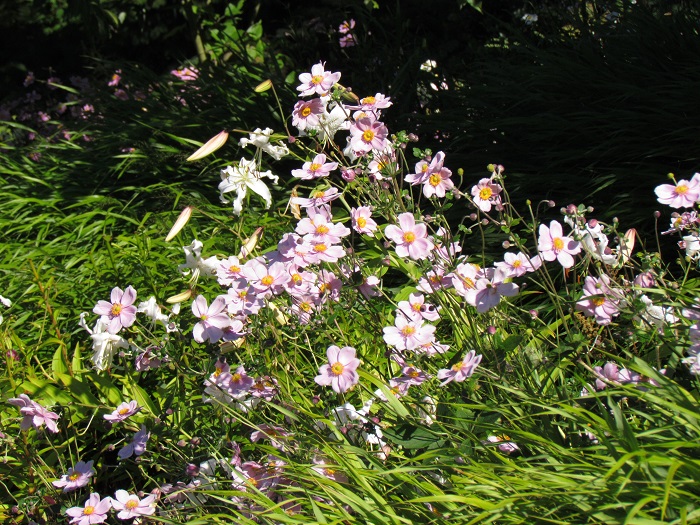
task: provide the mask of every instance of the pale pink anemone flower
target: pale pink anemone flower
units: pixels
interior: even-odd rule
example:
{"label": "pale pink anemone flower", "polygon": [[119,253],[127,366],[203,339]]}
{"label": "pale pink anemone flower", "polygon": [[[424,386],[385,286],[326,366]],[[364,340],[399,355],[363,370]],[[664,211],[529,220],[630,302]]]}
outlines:
{"label": "pale pink anemone flower", "polygon": [[76,463],[74,467],[69,468],[67,473],[63,475],[60,479],[52,482],[53,486],[63,489],[63,492],[68,492],[76,490],[88,484],[94,473],[93,464],[93,460],[87,462],[79,461]]}
{"label": "pale pink anemone flower", "polygon": [[565,268],[571,268],[574,264],[574,255],[578,254],[581,250],[581,246],[579,242],[563,235],[562,227],[560,223],[552,220],[549,227],[543,224],[540,225],[539,229],[538,250],[542,258],[547,261],[554,261],[555,259]]}
{"label": "pale pink anemone flower", "polygon": [[242,265],[238,257],[234,256],[229,256],[228,258],[221,261],[217,264],[216,268],[217,282],[223,286],[231,286],[236,281],[241,278],[241,269]]}
{"label": "pale pink anemone flower", "polygon": [[378,151],[383,151],[388,147],[389,143],[386,137],[388,136],[388,130],[384,124],[378,121],[373,122],[371,118],[363,117],[350,126],[350,130],[351,136],[350,145],[352,149],[356,154],[361,155],[369,152],[373,150]]}
{"label": "pale pink anemone flower", "polygon": [[410,293],[408,301],[400,301],[397,306],[399,311],[400,311],[409,318],[417,321],[423,319],[429,321],[435,321],[439,320],[440,316],[437,308],[433,305],[425,302],[425,297],[419,293]]}
{"label": "pale pink anemone flower", "polygon": [[224,330],[230,325],[230,319],[226,311],[226,302],[224,296],[218,296],[209,307],[204,296],[199,295],[192,304],[192,312],[200,321],[194,326],[192,334],[195,341],[202,344],[206,339],[213,343],[220,340],[223,335]]}
{"label": "pale pink anemone flower", "polygon": [[338,168],[338,162],[326,162],[327,156],[321,153],[315,156],[313,160],[304,163],[301,169],[292,170],[291,174],[296,177],[302,180],[311,180],[323,177],[327,177],[332,171]]}
{"label": "pale pink anemone flower", "polygon": [[599,279],[592,276],[587,276],[585,280],[582,297],[576,304],[576,310],[582,311],[584,315],[594,317],[597,323],[602,325],[606,325],[610,323],[613,316],[619,312],[619,302],[622,297],[621,293],[617,290],[610,288],[610,278],[606,275],[602,275]]}
{"label": "pale pink anemone flower", "polygon": [[140,430],[133,435],[131,442],[123,447],[118,453],[118,457],[121,459],[127,459],[134,455],[139,456],[145,453],[147,444],[150,437],[150,433],[144,425],[142,425]]}
{"label": "pale pink anemone flower", "polygon": [[542,265],[540,256],[535,256],[531,258],[522,252],[516,253],[508,252],[504,254],[504,261],[495,263],[494,266],[504,271],[506,276],[511,277],[519,277],[536,270]]}
{"label": "pale pink anemone flower", "polygon": [[398,219],[399,225],[390,225],[386,227],[385,232],[386,237],[396,243],[395,252],[400,257],[409,257],[415,260],[423,259],[427,258],[434,247],[433,242],[428,237],[426,224],[416,224],[414,217],[411,213],[407,212],[399,215]]}
{"label": "pale pink anemone flower", "polygon": [[351,216],[353,229],[359,233],[374,237],[374,233],[377,229],[377,224],[371,217],[371,208],[368,206],[363,206],[351,209]]}
{"label": "pale pink anemone flower", "polygon": [[136,317],[137,309],[133,304],[137,296],[137,291],[131,286],[129,286],[123,291],[118,287],[113,288],[111,295],[111,302],[100,300],[92,311],[96,314],[100,315],[102,320],[107,324],[107,331],[111,334],[116,334],[123,328],[131,326],[134,322]]}
{"label": "pale pink anemone flower", "polygon": [[435,326],[423,323],[422,319],[418,320],[407,319],[404,315],[397,315],[395,319],[395,326],[383,327],[383,338],[387,345],[391,346],[399,350],[413,350],[423,345],[434,341]]}
{"label": "pale pink anemone flower", "polygon": [[370,111],[387,108],[393,104],[390,98],[381,93],[377,93],[373,96],[369,96],[365,97],[360,100],[360,108],[365,111]]}
{"label": "pale pink anemone flower", "polygon": [[659,202],[674,208],[692,208],[700,198],[700,172],[693,175],[690,181],[684,180],[679,180],[675,185],[665,184],[656,187],[655,190]]}
{"label": "pale pink anemone flower", "polygon": [[14,398],[8,399],[7,403],[20,407],[20,413],[23,417],[20,426],[20,430],[24,431],[34,426],[37,430],[46,425],[47,430],[53,433],[58,433],[57,421],[60,415],[48,410],[38,403],[32,400],[25,394],[20,394],[18,398]]}
{"label": "pale pink anemone flower", "polygon": [[465,356],[463,360],[455,364],[449,369],[440,369],[437,375],[437,378],[443,381],[440,386],[443,386],[452,381],[462,382],[471,376],[474,372],[482,359],[482,354],[477,355],[474,350],[470,350]]}
{"label": "pale pink anemone flower", "polygon": [[492,435],[487,438],[489,443],[498,443],[497,448],[502,452],[509,454],[515,452],[519,450],[519,446],[514,442],[510,440],[510,436],[505,435],[496,436]]}
{"label": "pale pink anemone flower", "polygon": [[446,168],[442,168],[442,169],[429,175],[423,184],[423,195],[427,198],[434,196],[441,198],[445,197],[447,191],[454,189],[454,182],[450,179],[451,175],[451,171]]}
{"label": "pale pink anemone flower", "polygon": [[501,205],[500,191],[501,193],[502,187],[498,184],[493,182],[492,178],[484,178],[479,181],[479,183],[472,188],[471,192],[474,202],[481,211],[488,212],[492,209],[492,206],[496,206],[497,210]]}
{"label": "pale pink anemone flower", "polygon": [[337,346],[333,345],[327,349],[328,364],[322,365],[319,369],[319,375],[315,377],[315,382],[322,386],[331,386],[336,393],[344,393],[359,382],[359,376],[356,370],[360,364],[360,360],[356,358],[356,350],[351,347],[343,347],[342,349]]}
{"label": "pale pink anemone flower", "polygon": [[299,96],[306,96],[314,94],[325,95],[339,80],[341,76],[341,72],[332,73],[325,70],[325,63],[321,62],[312,66],[310,73],[301,73],[298,78],[301,83],[296,89],[301,92]]}
{"label": "pale pink anemone flower", "polygon": [[320,126],[320,121],[321,117],[324,113],[325,108],[323,102],[320,98],[316,98],[306,101],[300,100],[295,104],[292,115],[292,124],[301,132],[309,128],[316,128]]}
{"label": "pale pink anemone flower", "polygon": [[109,496],[101,499],[99,493],[91,493],[89,497],[85,502],[84,507],[73,507],[66,510],[66,515],[71,518],[70,525],[93,525],[103,523],[107,520],[109,511],[112,507],[112,500]]}
{"label": "pale pink anemone flower", "polygon": [[112,499],[112,507],[118,511],[117,517],[122,520],[152,515],[156,512],[155,505],[156,495],[152,494],[142,499],[135,494],[130,494],[125,490],[117,490],[115,493],[115,498]]}
{"label": "pale pink anemone flower", "polygon": [[[439,151],[431,160],[429,164],[426,160],[419,161],[415,166],[415,173],[407,174],[404,180],[414,185],[425,183],[433,173],[440,173],[443,169],[447,169],[443,167],[445,155],[443,151]],[[446,171],[451,175],[450,169]]]}
{"label": "pale pink anemone flower", "polygon": [[132,415],[138,412],[140,408],[137,402],[133,400],[129,402],[124,402],[119,405],[112,413],[104,415],[104,419],[113,423],[121,422],[125,420]]}

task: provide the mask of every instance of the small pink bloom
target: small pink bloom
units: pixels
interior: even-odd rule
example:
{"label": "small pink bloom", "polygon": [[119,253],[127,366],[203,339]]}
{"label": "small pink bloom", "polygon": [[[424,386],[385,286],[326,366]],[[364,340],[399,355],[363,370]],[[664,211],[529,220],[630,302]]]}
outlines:
{"label": "small pink bloom", "polygon": [[121,422],[125,420],[132,415],[139,411],[140,408],[137,402],[133,400],[129,402],[124,402],[119,405],[111,414],[104,415],[104,419],[113,423]]}
{"label": "small pink bloom", "polygon": [[451,171],[446,168],[442,168],[442,169],[429,175],[423,184],[423,193],[426,198],[429,198],[435,196],[441,198],[445,197],[446,192],[454,188],[454,184],[450,178],[451,176]]}
{"label": "small pink bloom", "polygon": [[509,454],[519,450],[519,446],[515,443],[511,441],[509,437],[504,435],[502,436],[488,436],[488,442],[494,443],[498,443],[498,449],[502,452]]}
{"label": "small pink bloom", "polygon": [[595,317],[597,324],[606,325],[610,323],[613,316],[617,314],[619,310],[619,302],[622,296],[619,291],[610,288],[610,278],[606,275],[602,275],[599,279],[592,276],[587,276],[585,280],[582,297],[576,304],[576,310],[582,311],[585,315]]}
{"label": "small pink bloom", "polygon": [[242,265],[238,257],[232,256],[219,262],[216,268],[217,282],[223,286],[230,286],[237,280],[241,278],[241,269]]}
{"label": "small pink bloom", "polygon": [[331,171],[335,170],[338,166],[338,162],[326,162],[326,154],[319,154],[314,157],[313,161],[311,161],[304,163],[301,169],[296,169],[291,172],[293,176],[301,179],[302,180],[310,180],[328,176]]}
{"label": "small pink bloom", "polygon": [[551,261],[558,260],[561,265],[565,268],[571,268],[574,264],[574,255],[578,254],[581,250],[581,246],[579,242],[563,235],[562,227],[560,223],[552,220],[549,227],[543,224],[540,225],[539,230],[538,249],[543,259],[547,261]]}
{"label": "small pink bloom", "polygon": [[269,425],[265,424],[261,424],[256,431],[253,432],[250,437],[251,442],[255,443],[261,440],[266,439],[270,441],[273,447],[280,450],[284,450],[287,446],[288,437],[290,433],[282,427]]}
{"label": "small pink bloom", "polygon": [[112,499],[108,497],[101,499],[98,493],[92,493],[85,503],[83,507],[73,507],[66,510],[66,515],[71,518],[70,525],[93,525],[103,523],[107,520],[109,511],[112,507]]}
{"label": "small pink bloom", "polygon": [[413,350],[434,340],[435,325],[423,324],[422,320],[417,321],[409,319],[402,315],[397,315],[395,321],[395,326],[383,327],[383,338],[388,345],[400,350]]}
{"label": "small pink bloom", "polygon": [[700,172],[693,175],[690,181],[684,180],[679,180],[675,185],[665,184],[656,187],[655,192],[660,203],[668,205],[674,208],[692,208],[700,198]]}
{"label": "small pink bloom", "polygon": [[147,442],[150,437],[150,433],[145,426],[142,425],[140,430],[133,435],[132,441],[118,452],[118,457],[121,459],[127,459],[134,455],[139,456],[145,453]]}
{"label": "small pink bloom", "polygon": [[359,376],[356,371],[360,364],[360,360],[356,358],[356,350],[351,347],[343,347],[342,349],[337,346],[333,345],[327,349],[328,364],[322,365],[319,370],[319,375],[315,377],[315,382],[322,386],[331,386],[336,393],[342,393],[346,392],[353,386],[359,382]]}
{"label": "small pink bloom", "polygon": [[352,31],[351,30],[355,28],[356,23],[354,19],[349,19],[351,20],[346,20],[341,23],[337,31],[341,34],[347,34]]}
{"label": "small pink bloom", "polygon": [[45,425],[48,430],[53,433],[58,433],[58,428],[56,422],[59,418],[58,414],[49,411],[37,402],[33,401],[25,394],[20,394],[18,398],[10,398],[7,402],[16,406],[20,407],[20,414],[24,417],[20,425],[20,430],[24,431],[33,426],[38,429]]}
{"label": "small pink bloom", "polygon": [[292,125],[296,127],[300,132],[310,128],[318,128],[320,125],[320,121],[321,117],[324,113],[325,108],[323,102],[320,98],[317,98],[306,101],[298,101],[295,105],[292,114]]}
{"label": "small pink bloom", "polygon": [[537,269],[541,266],[541,260],[539,255],[531,258],[522,252],[516,253],[507,252],[504,256],[504,262],[495,262],[494,266],[504,271],[506,276],[511,277],[519,277]]}
{"label": "small pink bloom", "polygon": [[484,178],[479,181],[479,183],[472,188],[471,192],[474,202],[481,211],[489,212],[494,204],[498,208],[501,204],[500,192],[503,190],[500,185],[493,182],[492,178]]}
{"label": "small pink bloom", "polygon": [[433,242],[428,238],[427,231],[427,227],[423,224],[416,224],[413,214],[407,212],[399,215],[398,220],[400,225],[390,225],[386,227],[385,232],[386,237],[396,243],[395,253],[400,257],[409,257],[415,260],[423,259],[427,258],[434,247]]}
{"label": "small pink bloom", "polygon": [[341,72],[332,73],[325,70],[325,63],[321,62],[312,66],[310,73],[303,73],[298,76],[301,83],[296,89],[301,92],[299,96],[306,96],[314,94],[323,95],[329,92],[332,87],[338,82],[341,76]]}
{"label": "small pink bloom", "polygon": [[452,381],[461,382],[470,377],[474,372],[482,359],[482,355],[477,355],[474,350],[470,350],[465,356],[463,360],[455,364],[449,369],[441,369],[437,375],[438,379],[444,380],[440,386],[443,386]]}
{"label": "small pink bloom", "polygon": [[68,469],[67,474],[63,475],[60,480],[52,482],[53,485],[58,488],[63,488],[63,492],[68,492],[76,490],[88,484],[94,473],[93,465],[93,461],[86,462],[78,461],[74,467]]}
{"label": "small pink bloom", "polygon": [[377,224],[371,217],[371,207],[366,206],[355,208],[351,208],[352,228],[359,233],[365,234],[371,237],[374,237],[374,233],[377,229]]}
{"label": "small pink bloom", "polygon": [[350,145],[356,154],[361,155],[369,152],[373,150],[381,152],[387,148],[389,144],[387,138],[388,134],[388,130],[384,124],[378,121],[373,121],[369,117],[364,117],[359,119],[354,123],[350,127],[351,138]]}
{"label": "small pink bloom", "polygon": [[137,309],[133,304],[137,296],[137,292],[132,286],[128,286],[124,291],[117,287],[112,289],[110,302],[100,300],[94,308],[93,312],[101,316],[101,318],[107,325],[107,331],[112,334],[116,334],[123,328],[131,326],[134,322],[136,317]]}
{"label": "small pink bloom", "polygon": [[130,494],[125,490],[117,490],[115,493],[115,498],[112,499],[112,507],[118,511],[117,517],[123,520],[145,516],[149,516],[155,514],[155,503],[156,495],[153,494],[141,499],[135,494]]}
{"label": "small pink bloom", "polygon": [[415,320],[419,320],[423,319],[429,321],[437,321],[440,317],[438,312],[438,308],[431,304],[425,303],[424,295],[412,293],[409,296],[409,301],[400,301],[397,306],[399,311],[400,311],[409,318]]}
{"label": "small pink bloom", "polygon": [[199,295],[192,304],[192,312],[200,321],[194,326],[192,334],[195,341],[202,343],[208,339],[212,344],[218,341],[223,337],[223,332],[230,324],[230,319],[227,313],[225,313],[226,305],[224,296],[218,296],[209,307],[204,296]]}

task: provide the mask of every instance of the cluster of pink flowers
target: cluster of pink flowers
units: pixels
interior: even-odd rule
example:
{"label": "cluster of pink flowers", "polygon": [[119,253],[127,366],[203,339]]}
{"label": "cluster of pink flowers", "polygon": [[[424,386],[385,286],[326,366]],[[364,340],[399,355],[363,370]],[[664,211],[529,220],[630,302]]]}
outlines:
{"label": "cluster of pink flowers", "polygon": [[337,32],[341,34],[339,40],[339,44],[341,48],[346,48],[355,46],[357,43],[357,41],[353,31],[356,25],[355,19],[351,19],[342,22],[339,27]]}
{"label": "cluster of pink flowers", "polygon": [[226,404],[233,404],[245,411],[253,408],[262,400],[269,400],[276,396],[278,389],[276,380],[268,376],[263,376],[256,378],[250,377],[243,366],[239,366],[233,372],[225,359],[220,358],[215,364],[215,370],[204,384],[205,400],[214,400]]}
{"label": "cluster of pink flowers", "polygon": [[8,403],[19,407],[23,418],[20,424],[20,429],[24,431],[32,427],[40,429],[45,425],[47,430],[53,433],[58,433],[57,419],[59,419],[59,415],[48,410],[38,403],[30,399],[27,394],[21,394],[16,398],[12,398],[8,399]]}
{"label": "cluster of pink flowers", "polygon": [[114,498],[109,497],[101,498],[98,493],[92,493],[88,499],[82,507],[73,507],[66,510],[66,515],[71,518],[70,525],[91,525],[103,523],[108,519],[109,512],[113,509],[118,511],[117,516],[120,520],[125,520],[150,516],[155,513],[155,505],[156,495],[151,495],[141,498],[124,490],[116,490]]}

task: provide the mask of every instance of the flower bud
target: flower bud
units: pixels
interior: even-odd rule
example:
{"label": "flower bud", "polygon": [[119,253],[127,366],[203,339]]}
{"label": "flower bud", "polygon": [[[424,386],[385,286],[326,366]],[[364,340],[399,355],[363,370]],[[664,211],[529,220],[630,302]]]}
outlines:
{"label": "flower bud", "polygon": [[167,299],[166,298],[166,302],[171,304],[184,302],[185,301],[191,298],[192,294],[192,290],[187,290],[179,294],[172,296]]}
{"label": "flower bud", "polygon": [[165,239],[165,242],[168,242],[174,238],[182,229],[187,223],[191,217],[194,208],[191,206],[186,206],[182,211],[175,222]]}
{"label": "flower bud", "polygon": [[267,79],[255,87],[254,90],[257,93],[261,93],[266,91],[270,89],[273,85],[270,79]]}
{"label": "flower bud", "polygon": [[241,258],[245,258],[249,256],[259,241],[263,232],[263,227],[258,227],[250,237],[246,240],[241,248],[238,256]]}
{"label": "flower bud", "polygon": [[185,160],[189,162],[198,160],[214,152],[223,146],[227,142],[229,134],[226,130],[224,130],[212,138],[189,157]]}

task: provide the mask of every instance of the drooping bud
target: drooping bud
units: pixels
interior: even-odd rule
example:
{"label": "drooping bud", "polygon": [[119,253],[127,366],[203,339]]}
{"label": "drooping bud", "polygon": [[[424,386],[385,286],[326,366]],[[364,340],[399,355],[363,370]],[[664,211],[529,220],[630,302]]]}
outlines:
{"label": "drooping bud", "polygon": [[636,229],[632,228],[625,233],[624,237],[620,239],[620,260],[621,264],[625,264],[629,259],[634,249],[636,237]]}
{"label": "drooping bud", "polygon": [[229,134],[226,130],[224,130],[212,138],[189,157],[185,160],[189,162],[198,160],[214,152],[223,146],[227,142]]}
{"label": "drooping bud", "polygon": [[187,223],[191,217],[194,208],[192,206],[188,206],[183,209],[165,239],[165,242],[168,242],[174,238],[182,229]]}
{"label": "drooping bud", "polygon": [[254,90],[257,93],[261,93],[266,91],[272,88],[272,82],[269,78],[255,87]]}
{"label": "drooping bud", "polygon": [[192,294],[192,290],[187,290],[181,293],[170,297],[166,299],[166,302],[171,304],[184,302],[185,301],[191,298]]}
{"label": "drooping bud", "polygon": [[258,243],[263,232],[263,227],[258,227],[250,237],[246,239],[243,245],[240,250],[238,257],[241,258],[245,258],[249,256]]}

